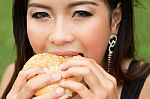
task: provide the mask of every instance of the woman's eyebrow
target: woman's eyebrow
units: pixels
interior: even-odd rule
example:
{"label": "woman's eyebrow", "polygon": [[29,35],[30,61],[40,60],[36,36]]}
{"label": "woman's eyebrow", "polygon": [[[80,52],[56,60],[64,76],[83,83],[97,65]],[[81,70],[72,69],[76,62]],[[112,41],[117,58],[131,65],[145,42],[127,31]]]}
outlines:
{"label": "woman's eyebrow", "polygon": [[75,7],[73,6],[85,5],[90,4],[95,6],[99,6],[98,3],[91,1],[79,1],[69,4],[68,8]]}
{"label": "woman's eyebrow", "polygon": [[[91,1],[79,1],[72,3],[68,5],[68,8],[75,7],[73,6],[85,5],[90,4],[95,6],[99,6],[98,3]],[[29,3],[28,8],[31,7],[36,7],[50,10],[51,8],[51,7],[44,4],[38,3]]]}
{"label": "woman's eyebrow", "polygon": [[46,9],[50,10],[52,8],[48,6],[40,3],[29,3],[28,8],[30,7],[34,7]]}

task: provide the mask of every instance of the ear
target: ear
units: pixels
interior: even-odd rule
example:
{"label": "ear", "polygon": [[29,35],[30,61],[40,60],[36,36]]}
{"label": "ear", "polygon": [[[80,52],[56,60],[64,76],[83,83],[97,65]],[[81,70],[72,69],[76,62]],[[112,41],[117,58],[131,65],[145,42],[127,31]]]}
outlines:
{"label": "ear", "polygon": [[118,3],[117,8],[114,9],[111,16],[112,16],[111,25],[111,34],[113,35],[117,35],[120,24],[122,17],[121,4],[122,3]]}

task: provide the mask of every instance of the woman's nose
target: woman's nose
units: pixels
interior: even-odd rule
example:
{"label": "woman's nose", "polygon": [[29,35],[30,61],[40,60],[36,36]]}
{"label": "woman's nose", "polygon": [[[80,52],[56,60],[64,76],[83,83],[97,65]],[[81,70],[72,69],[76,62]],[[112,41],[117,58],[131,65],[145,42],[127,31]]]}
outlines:
{"label": "woman's nose", "polygon": [[56,25],[53,29],[49,35],[49,42],[56,45],[62,45],[68,43],[72,43],[75,39],[72,33],[70,32],[72,31],[68,31],[70,30],[64,27],[67,27],[62,24],[58,24],[60,25]]}

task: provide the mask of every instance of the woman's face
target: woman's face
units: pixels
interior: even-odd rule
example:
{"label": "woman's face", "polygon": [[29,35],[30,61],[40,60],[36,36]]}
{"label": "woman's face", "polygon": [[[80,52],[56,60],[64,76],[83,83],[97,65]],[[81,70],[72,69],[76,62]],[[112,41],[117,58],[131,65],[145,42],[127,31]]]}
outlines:
{"label": "woman's face", "polygon": [[87,57],[91,58],[95,60],[100,64],[101,64],[107,47],[110,35],[118,31],[114,24],[113,27],[110,23],[110,16],[108,7],[106,5],[103,0],[29,0],[28,4],[27,19],[27,27],[28,37],[31,45],[35,53],[50,52],[60,55],[67,56],[72,56],[80,54],[82,54],[86,57]]}

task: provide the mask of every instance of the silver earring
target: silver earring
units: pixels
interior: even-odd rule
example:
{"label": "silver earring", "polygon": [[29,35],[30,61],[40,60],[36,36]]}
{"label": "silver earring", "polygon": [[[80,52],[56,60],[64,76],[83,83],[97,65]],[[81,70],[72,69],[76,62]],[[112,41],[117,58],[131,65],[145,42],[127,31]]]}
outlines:
{"label": "silver earring", "polygon": [[108,67],[107,72],[109,73],[111,69],[111,61],[113,53],[113,49],[112,51],[113,48],[116,44],[117,40],[117,36],[115,35],[111,35],[109,41],[109,47],[108,52],[109,50],[108,57],[108,65],[107,69]]}

